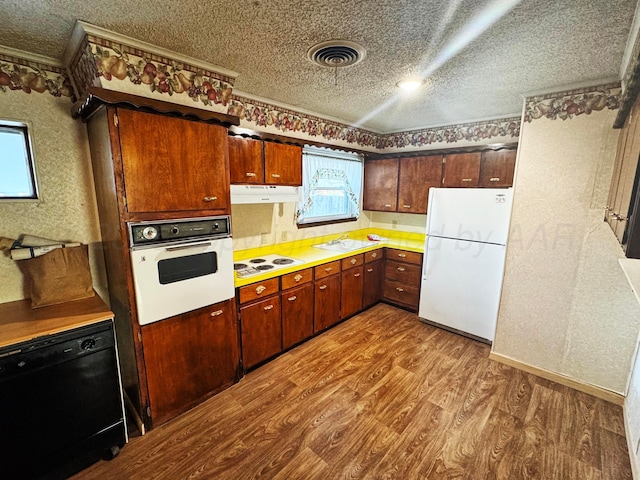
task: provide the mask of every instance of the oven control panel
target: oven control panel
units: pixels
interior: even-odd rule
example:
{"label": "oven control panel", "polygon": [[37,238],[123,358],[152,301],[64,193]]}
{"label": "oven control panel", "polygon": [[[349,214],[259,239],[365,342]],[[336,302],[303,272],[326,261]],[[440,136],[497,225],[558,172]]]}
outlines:
{"label": "oven control panel", "polygon": [[183,219],[128,223],[131,246],[172,242],[177,240],[194,239],[202,237],[222,237],[231,235],[230,226],[230,216],[221,216],[217,217],[206,217],[194,219]]}

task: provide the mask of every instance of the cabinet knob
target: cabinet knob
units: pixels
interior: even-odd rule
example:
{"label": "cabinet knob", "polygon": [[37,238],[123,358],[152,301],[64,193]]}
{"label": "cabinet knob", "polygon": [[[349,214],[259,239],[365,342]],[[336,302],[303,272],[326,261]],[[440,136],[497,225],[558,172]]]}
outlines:
{"label": "cabinet knob", "polygon": [[255,290],[258,295],[264,292],[266,289],[267,288],[262,285],[259,285]]}
{"label": "cabinet knob", "polygon": [[498,177],[491,177],[490,180],[490,182],[499,182],[500,180],[500,178]]}
{"label": "cabinet knob", "polygon": [[373,268],[369,268],[368,267],[367,272],[371,273],[369,272],[373,272]]}
{"label": "cabinet knob", "polygon": [[360,277],[362,275],[359,273],[355,273],[353,276],[356,278]]}
{"label": "cabinet knob", "polygon": [[328,272],[332,271],[332,267],[327,267],[326,266],[325,271]]}
{"label": "cabinet knob", "polygon": [[471,182],[472,180],[472,178],[464,178],[463,177],[462,182]]}
{"label": "cabinet knob", "polygon": [[402,272],[406,271],[405,270],[405,268],[403,267],[399,267],[398,266],[397,271]]}
{"label": "cabinet knob", "polygon": [[303,278],[303,276],[299,274],[296,274],[294,278],[295,281],[298,282]]}
{"label": "cabinet knob", "polygon": [[206,202],[210,202],[215,201],[219,198],[216,196],[206,196],[202,199]]}
{"label": "cabinet knob", "polygon": [[353,265],[355,265],[357,262],[358,261],[354,258],[350,260],[350,263]]}
{"label": "cabinet knob", "polygon": [[386,209],[387,208],[390,208],[391,206],[391,204],[385,204]]}
{"label": "cabinet knob", "polygon": [[321,290],[325,290],[327,287],[326,283],[325,285],[323,285],[319,286],[320,291]]}
{"label": "cabinet knob", "polygon": [[397,257],[404,258],[406,257],[406,254],[401,253],[397,255],[399,256]]}
{"label": "cabinet knob", "polygon": [[274,307],[274,305],[272,304],[270,305],[268,305],[264,307],[264,311],[268,311],[273,309]]}
{"label": "cabinet knob", "polygon": [[257,176],[256,173],[252,172],[246,172],[246,176],[249,177],[255,177]]}
{"label": "cabinet knob", "polygon": [[279,174],[273,173],[270,175],[274,178],[279,178],[282,176]]}
{"label": "cabinet knob", "polygon": [[399,292],[403,292],[404,290],[403,288],[397,287],[396,286],[396,290]]}
{"label": "cabinet knob", "polygon": [[223,312],[222,308],[221,310],[218,310],[210,313],[210,316],[213,317],[221,315]]}
{"label": "cabinet knob", "polygon": [[289,297],[288,300],[291,301],[295,301],[297,298],[298,297],[294,295],[294,296]]}
{"label": "cabinet knob", "polygon": [[372,258],[376,258],[378,254],[377,252],[373,252],[371,255]]}
{"label": "cabinet knob", "polygon": [[411,208],[411,206],[406,204],[404,204],[403,207],[406,208]]}

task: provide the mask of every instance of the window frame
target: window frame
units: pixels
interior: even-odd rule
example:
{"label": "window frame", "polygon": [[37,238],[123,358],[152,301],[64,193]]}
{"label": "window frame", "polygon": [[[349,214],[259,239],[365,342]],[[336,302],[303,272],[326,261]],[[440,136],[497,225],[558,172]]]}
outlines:
{"label": "window frame", "polygon": [[39,186],[37,170],[35,159],[32,135],[32,126],[27,122],[16,121],[5,119],[0,119],[0,130],[11,130],[21,132],[24,142],[25,151],[27,158],[27,167],[29,178],[33,194],[30,196],[4,196],[0,191],[0,202],[37,202],[42,200]]}
{"label": "window frame", "polygon": [[[305,163],[304,158],[305,150],[312,155],[325,156],[332,159],[340,161],[360,163],[361,167],[360,190],[358,193],[358,210],[356,216],[350,216],[348,217],[339,215],[333,216],[324,216],[308,221],[299,222],[296,217],[295,222],[298,229],[342,223],[358,221],[363,211],[362,205],[364,185],[364,160],[363,155],[359,152],[352,152],[344,150],[337,150],[325,147],[305,145],[303,149],[303,156],[302,160],[303,164],[303,193],[305,192],[304,183],[306,180],[306,176],[304,172],[304,167]],[[306,200],[305,197],[300,202],[296,204],[296,212]]]}

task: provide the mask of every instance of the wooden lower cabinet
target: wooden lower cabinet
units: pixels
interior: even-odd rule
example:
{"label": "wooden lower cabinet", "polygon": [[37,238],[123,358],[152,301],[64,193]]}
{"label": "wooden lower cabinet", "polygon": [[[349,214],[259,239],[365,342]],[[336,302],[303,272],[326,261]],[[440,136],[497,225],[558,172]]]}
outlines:
{"label": "wooden lower cabinet", "polygon": [[141,328],[142,334],[152,422],[155,427],[188,410],[210,396],[233,384],[238,379],[239,365],[239,350],[235,303],[235,298],[227,301],[175,317],[146,325]]}
{"label": "wooden lower cabinet", "polygon": [[341,278],[339,274],[339,262],[338,269],[335,274],[319,279],[314,282],[314,333],[321,331],[337,323],[340,319],[341,307],[340,309],[341,295]]}
{"label": "wooden lower cabinet", "polygon": [[363,299],[362,304],[363,310],[378,303],[382,299],[384,274],[384,263],[381,259],[380,260],[365,264],[363,275]]}
{"label": "wooden lower cabinet", "polygon": [[422,254],[418,253],[388,248],[386,254],[384,280],[383,299],[388,302],[408,309],[412,311],[417,311],[419,302],[422,261]]}
{"label": "wooden lower cabinet", "polygon": [[314,289],[313,284],[309,283],[300,287],[287,290],[281,293],[282,317],[282,345],[284,350],[305,340],[313,335],[314,331],[313,324],[314,305],[313,301],[314,297]]}
{"label": "wooden lower cabinet", "polygon": [[280,295],[276,295],[257,302],[240,307],[241,325],[242,355],[244,368],[248,369],[277,354],[282,351],[282,335],[281,316]]}
{"label": "wooden lower cabinet", "polygon": [[358,254],[346,258],[341,261],[342,276],[341,281],[341,319],[347,318],[361,311],[363,303],[363,283],[364,279],[363,274],[364,254]]}

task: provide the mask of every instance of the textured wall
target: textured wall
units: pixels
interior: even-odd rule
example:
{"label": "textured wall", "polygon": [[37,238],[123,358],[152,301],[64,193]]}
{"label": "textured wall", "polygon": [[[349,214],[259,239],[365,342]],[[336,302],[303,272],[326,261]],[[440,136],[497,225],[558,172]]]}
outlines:
{"label": "textured wall", "polygon": [[[0,236],[16,238],[21,234],[30,234],[54,239],[78,241],[89,244],[94,287],[103,298],[107,299],[104,263],[99,246],[100,234],[86,129],[81,122],[72,120],[70,113],[71,102],[67,98],[35,93],[29,94],[18,90],[0,93],[0,118],[30,122],[41,197],[40,201],[7,202],[0,200]],[[23,283],[23,277],[16,263],[4,255],[0,255],[0,303],[26,298]]]}
{"label": "textured wall", "polygon": [[504,285],[494,346],[495,352],[524,363],[623,394],[626,390],[640,324],[640,310],[617,260],[623,253],[612,232],[602,220],[608,192],[618,132],[611,128],[616,110],[605,110],[564,120],[543,118],[522,124],[515,187],[511,234],[508,247]]}

